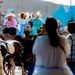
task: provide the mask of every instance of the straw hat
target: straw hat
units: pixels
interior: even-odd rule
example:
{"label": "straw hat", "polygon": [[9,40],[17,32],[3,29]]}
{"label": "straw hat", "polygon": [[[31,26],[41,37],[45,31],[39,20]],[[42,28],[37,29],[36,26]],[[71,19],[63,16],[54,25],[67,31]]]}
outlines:
{"label": "straw hat", "polygon": [[25,12],[22,12],[17,15],[19,19],[20,17],[21,19],[21,14],[24,14],[25,17]]}
{"label": "straw hat", "polygon": [[21,17],[21,13],[20,13],[17,15],[19,19]]}
{"label": "straw hat", "polygon": [[6,15],[6,17],[13,16],[11,17],[16,17],[16,15],[12,13],[10,13]]}
{"label": "straw hat", "polygon": [[42,16],[40,12],[38,11],[35,16],[36,18],[38,16],[40,18]]}
{"label": "straw hat", "polygon": [[28,19],[29,15],[29,12],[26,12],[25,14],[25,18],[26,16]]}

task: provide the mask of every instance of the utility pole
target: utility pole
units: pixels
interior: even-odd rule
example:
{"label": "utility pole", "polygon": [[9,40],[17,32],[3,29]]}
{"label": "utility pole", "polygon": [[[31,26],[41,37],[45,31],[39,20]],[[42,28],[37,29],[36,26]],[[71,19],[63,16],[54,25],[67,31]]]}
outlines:
{"label": "utility pole", "polygon": [[0,12],[0,26],[1,24],[1,10]]}
{"label": "utility pole", "polygon": [[1,13],[1,5],[3,2],[3,0],[0,0],[0,25],[2,25],[1,17],[3,16]]}
{"label": "utility pole", "polygon": [[0,34],[2,34],[2,20],[1,20],[3,16],[1,13],[1,5],[3,2],[4,1],[0,0]]}
{"label": "utility pole", "polygon": [[70,0],[70,7],[72,4],[72,0]]}

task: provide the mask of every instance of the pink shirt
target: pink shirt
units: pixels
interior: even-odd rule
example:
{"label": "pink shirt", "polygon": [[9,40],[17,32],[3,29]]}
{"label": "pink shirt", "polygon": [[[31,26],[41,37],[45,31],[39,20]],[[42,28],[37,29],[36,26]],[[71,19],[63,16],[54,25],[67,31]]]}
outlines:
{"label": "pink shirt", "polygon": [[4,25],[8,25],[10,27],[16,28],[17,24],[17,21],[14,19],[13,18],[10,22],[10,20],[6,20],[3,25],[6,26]]}

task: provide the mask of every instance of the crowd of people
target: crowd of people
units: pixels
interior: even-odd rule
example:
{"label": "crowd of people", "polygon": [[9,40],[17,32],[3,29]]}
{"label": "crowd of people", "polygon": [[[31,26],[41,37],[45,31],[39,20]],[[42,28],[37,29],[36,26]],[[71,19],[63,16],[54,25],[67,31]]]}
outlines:
{"label": "crowd of people", "polygon": [[[66,59],[67,61],[68,56],[71,55],[71,47],[74,43],[71,42],[71,40],[69,44],[69,35],[68,38],[65,38],[67,37],[59,34],[60,32],[61,34],[62,26],[61,22],[56,20],[55,18],[51,17],[47,17],[45,22],[41,17],[42,16],[40,12],[35,13],[37,14],[28,15],[28,13],[20,12],[22,13],[18,14],[18,22],[14,19],[15,15],[11,13],[7,15],[8,19],[3,23],[3,26],[6,28],[3,30],[3,34],[15,35],[19,35],[24,38],[25,37],[29,39],[34,39],[35,41],[32,49],[33,53],[34,54],[36,59],[35,64],[34,70],[32,75],[73,75],[73,73],[68,65]],[[75,26],[75,22],[71,22],[71,24],[69,21],[67,28],[68,28],[68,33],[70,34],[74,34],[72,35],[74,38],[75,29],[74,30]],[[75,39],[73,39],[73,40],[74,41]],[[25,36],[24,34],[25,32]]]}
{"label": "crowd of people", "polygon": [[[45,21],[42,19],[42,16],[40,12],[38,12],[40,11],[36,12],[36,14],[32,13],[31,14],[27,12],[26,13],[24,12],[19,13],[17,16],[13,13],[10,13],[6,15],[7,18],[5,22],[4,20],[3,27],[4,27],[3,30],[3,34],[15,35],[19,35],[24,38],[26,37],[26,34],[25,34],[28,30],[29,32],[29,34],[30,38],[34,38],[34,40],[39,33],[42,28]],[[58,21],[58,27],[60,33],[62,30],[62,25],[60,21],[58,19],[57,23]],[[16,16],[17,20],[15,18]]]}
{"label": "crowd of people", "polygon": [[[72,71],[70,70],[73,68],[70,69],[67,63],[67,58],[71,51],[70,52],[71,45],[69,43],[68,38],[64,37],[66,36],[60,35],[59,36],[58,29],[58,23],[55,18],[51,17],[49,17],[46,19],[45,26],[44,25],[45,29],[46,35],[42,36],[39,36],[37,37],[33,46],[33,53],[36,57],[35,67],[33,73],[33,75],[73,75]],[[73,31],[72,28],[71,31]]]}
{"label": "crowd of people", "polygon": [[[41,13],[39,11],[38,12],[36,12],[36,14],[34,14],[32,13],[30,16],[28,12],[26,14],[25,12],[22,12],[18,14],[17,19],[18,19],[18,21],[16,21],[16,19],[14,17],[16,17],[13,13],[9,13],[9,14],[7,14],[7,20],[3,24],[4,27],[5,27],[3,31],[3,34],[10,34],[10,35],[19,35],[24,38],[25,36],[24,32],[26,32],[28,28],[29,29],[30,28],[31,29],[29,35],[30,35],[30,37],[34,37],[35,38],[37,36],[37,32],[42,26],[44,22],[43,19],[41,18]],[[12,32],[13,30],[14,32]],[[16,29],[16,32],[15,29]],[[26,29],[26,30],[25,30]]]}

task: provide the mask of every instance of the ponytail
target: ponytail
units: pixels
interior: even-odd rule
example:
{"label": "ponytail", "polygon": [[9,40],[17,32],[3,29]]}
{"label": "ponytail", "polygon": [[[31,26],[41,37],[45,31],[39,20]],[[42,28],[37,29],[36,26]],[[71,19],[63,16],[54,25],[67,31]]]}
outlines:
{"label": "ponytail", "polygon": [[50,40],[50,44],[55,47],[57,47],[59,44],[59,39],[57,31],[58,25],[57,26],[57,21],[53,18],[47,18],[46,21],[45,27],[49,38]]}
{"label": "ponytail", "polygon": [[55,47],[57,47],[59,43],[58,40],[59,42],[59,38],[57,32],[55,31],[51,32],[53,31],[50,32],[49,30],[50,33],[48,33],[48,36],[50,40],[50,44]]}

